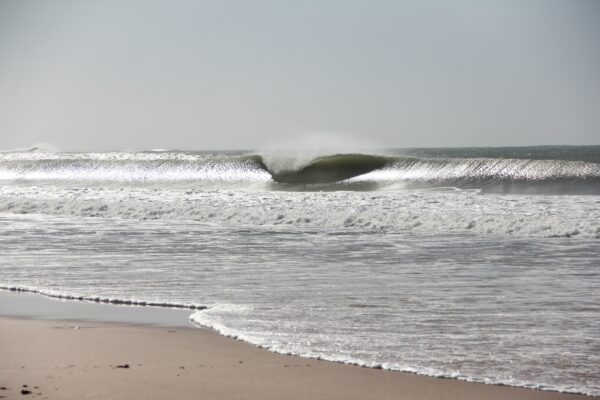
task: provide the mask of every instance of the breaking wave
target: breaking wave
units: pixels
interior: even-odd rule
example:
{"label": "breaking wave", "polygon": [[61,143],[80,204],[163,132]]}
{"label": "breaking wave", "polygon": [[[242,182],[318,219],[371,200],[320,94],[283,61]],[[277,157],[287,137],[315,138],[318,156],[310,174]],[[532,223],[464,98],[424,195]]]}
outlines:
{"label": "breaking wave", "polygon": [[363,154],[338,154],[327,156],[319,157],[312,160],[307,164],[295,169],[291,169],[275,170],[264,162],[263,157],[259,156],[255,158],[258,164],[269,173],[275,182],[293,184],[324,184],[340,182],[378,170],[393,164],[395,159],[391,157]]}
{"label": "breaking wave", "polygon": [[184,183],[201,185],[206,183],[233,182],[240,184],[265,183],[269,189],[313,190],[360,189],[374,190],[390,186],[414,188],[448,187],[481,189],[488,192],[511,193],[600,194],[600,163],[586,161],[500,158],[448,158],[397,156],[369,154],[336,154],[317,157],[300,163],[294,158],[283,155],[276,157],[256,154],[161,152],[129,153],[20,153],[0,154],[0,181],[58,181],[136,183]]}

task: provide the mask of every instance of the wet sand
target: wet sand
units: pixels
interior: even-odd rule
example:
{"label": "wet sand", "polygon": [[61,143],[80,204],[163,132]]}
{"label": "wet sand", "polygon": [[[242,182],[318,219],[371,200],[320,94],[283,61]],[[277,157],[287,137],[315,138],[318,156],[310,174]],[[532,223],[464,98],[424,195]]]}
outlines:
{"label": "wet sand", "polygon": [[411,374],[371,369],[272,353],[219,335],[207,329],[179,326],[174,327],[83,321],[40,320],[0,316],[0,398],[77,399],[326,399],[588,399],[593,397],[433,378]]}

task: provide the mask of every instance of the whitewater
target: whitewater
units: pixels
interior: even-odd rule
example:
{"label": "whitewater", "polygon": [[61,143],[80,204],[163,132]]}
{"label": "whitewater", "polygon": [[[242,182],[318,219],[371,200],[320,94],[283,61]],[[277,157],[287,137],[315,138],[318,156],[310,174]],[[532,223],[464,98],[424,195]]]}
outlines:
{"label": "whitewater", "polygon": [[85,153],[34,151],[0,151],[0,288],[38,292],[49,296],[137,305],[189,308],[192,322],[273,351],[360,365],[473,381],[600,395],[600,152],[600,146],[512,148],[404,149],[306,154],[286,152],[209,152],[163,151]]}

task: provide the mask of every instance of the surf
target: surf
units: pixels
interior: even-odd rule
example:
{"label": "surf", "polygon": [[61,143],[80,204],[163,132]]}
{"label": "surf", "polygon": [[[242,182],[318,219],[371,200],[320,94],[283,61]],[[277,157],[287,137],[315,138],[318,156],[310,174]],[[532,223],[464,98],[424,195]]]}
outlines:
{"label": "surf", "polygon": [[360,152],[323,154],[301,153],[215,152],[187,152],[179,151],[98,153],[24,152],[0,153],[0,182],[30,185],[65,185],[80,184],[85,186],[146,185],[165,187],[229,188],[233,185],[240,189],[319,191],[353,190],[368,191],[411,189],[438,189],[442,188],[477,189],[487,193],[534,194],[600,194],[600,162],[586,161],[595,158],[595,148],[590,150],[592,158],[586,156],[586,160],[575,160],[565,157],[554,159],[540,158],[556,152],[543,149],[543,154],[537,154],[529,149],[523,151],[494,149],[498,157],[489,157],[493,152],[489,150],[487,155],[465,148],[462,153],[450,152],[443,153],[416,151]]}
{"label": "surf", "polygon": [[334,183],[339,182],[365,174],[385,167],[393,162],[395,158],[382,156],[366,154],[355,153],[353,154],[338,154],[319,157],[298,169],[284,169],[280,171],[275,170],[267,165],[261,156],[257,156],[256,160],[259,165],[270,174],[272,178],[275,182],[291,184],[315,184]]}

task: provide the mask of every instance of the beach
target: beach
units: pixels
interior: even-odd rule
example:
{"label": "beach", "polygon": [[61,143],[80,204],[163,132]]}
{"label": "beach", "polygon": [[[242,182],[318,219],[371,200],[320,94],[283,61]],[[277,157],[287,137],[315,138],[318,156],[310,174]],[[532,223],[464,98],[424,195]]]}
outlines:
{"label": "beach", "polygon": [[0,1],[0,399],[92,399],[584,399],[600,397],[600,105],[600,0],[471,2],[392,1],[357,2],[191,1]]}
{"label": "beach", "polygon": [[373,369],[278,354],[254,347],[246,343],[223,337],[207,329],[180,326],[176,327],[68,320],[39,320],[0,316],[0,397],[8,399],[30,397],[44,399],[199,399],[477,399],[591,399],[595,397],[435,378],[405,373]]}
{"label": "beach", "polygon": [[350,365],[275,353],[218,334],[210,329],[194,326],[187,317],[190,311],[153,307],[135,307],[53,299],[37,294],[0,291],[0,389],[0,398],[11,399],[26,396],[42,399],[225,399],[517,399],[593,399],[598,397],[468,382]]}
{"label": "beach", "polygon": [[[0,153],[0,290],[0,315],[43,321],[35,334],[16,334],[48,348],[31,353],[38,357],[51,348],[60,348],[46,323],[103,324],[147,325],[187,329],[197,326],[224,337],[223,343],[245,343],[242,347],[290,364],[289,355],[332,362],[332,371],[361,371],[347,383],[327,379],[332,392],[340,385],[364,399],[363,387],[377,387],[376,399],[406,391],[406,384],[391,391],[384,383],[366,384],[366,376],[410,377],[407,382],[443,382],[440,393],[464,387],[517,387],[544,397],[557,392],[598,396],[600,392],[599,319],[600,290],[599,245],[600,146],[541,148],[388,149],[387,153],[333,154],[299,160],[284,153],[163,151],[84,153],[20,151]],[[94,328],[75,331],[108,333],[81,344],[87,352],[106,340],[102,366],[129,364],[132,377],[139,363],[148,366],[158,344],[149,344],[122,360],[112,359],[123,335],[143,344],[146,330],[108,338],[115,329]],[[289,382],[282,387],[315,388],[321,376],[338,374],[321,372],[300,384]],[[31,370],[65,364],[56,354],[52,363],[36,361],[28,364]],[[284,381],[266,373],[247,377],[253,382]],[[174,349],[172,361],[187,370],[193,366]],[[171,344],[196,350],[201,344],[181,339]],[[171,374],[154,359],[158,374],[157,382]],[[3,348],[16,348],[13,339],[3,339]],[[78,359],[94,359],[94,354],[74,355]],[[173,391],[171,381],[160,383]]]}

